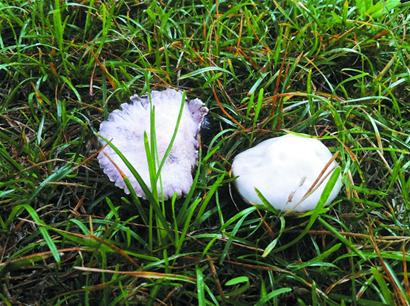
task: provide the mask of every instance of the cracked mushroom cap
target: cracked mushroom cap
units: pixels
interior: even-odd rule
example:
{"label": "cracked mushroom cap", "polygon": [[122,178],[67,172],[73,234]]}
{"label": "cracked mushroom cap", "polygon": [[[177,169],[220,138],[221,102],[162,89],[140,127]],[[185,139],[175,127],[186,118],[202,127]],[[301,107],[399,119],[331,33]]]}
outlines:
{"label": "cracked mushroom cap", "polygon": [[[257,188],[273,207],[279,210],[301,212],[311,210],[315,208],[332,172],[339,165],[333,160],[326,169],[327,164],[332,160],[332,154],[323,143],[316,139],[290,134],[266,140],[251,148],[237,155],[234,159],[232,166],[233,175],[237,177],[235,184],[240,194],[249,204],[262,204],[255,188]],[[325,205],[331,203],[339,192],[342,186],[340,174]]]}
{"label": "cracked mushroom cap", "polygon": [[[195,99],[184,102],[181,119],[172,149],[161,171],[162,189],[165,199],[171,197],[174,192],[179,196],[188,192],[193,182],[192,171],[198,160],[198,137],[201,124],[208,110],[200,99]],[[125,103],[121,105],[121,110],[114,110],[109,116],[107,120],[101,123],[99,132],[101,136],[113,143],[134,167],[143,179],[146,185],[150,186],[149,172],[144,142],[144,131],[150,138],[150,99],[146,96],[140,97],[135,95],[130,98],[131,103]],[[155,108],[155,129],[159,162],[162,159],[170,142],[176,126],[183,96],[182,92],[171,89],[161,91],[151,91],[151,100]],[[118,155],[107,145],[99,154],[97,158],[103,171],[116,186],[124,190],[128,195],[129,191],[117,167],[126,175],[139,197],[145,197],[145,194],[135,178]],[[100,141],[103,146],[107,143]],[[158,190],[160,190],[160,185],[158,181]]]}

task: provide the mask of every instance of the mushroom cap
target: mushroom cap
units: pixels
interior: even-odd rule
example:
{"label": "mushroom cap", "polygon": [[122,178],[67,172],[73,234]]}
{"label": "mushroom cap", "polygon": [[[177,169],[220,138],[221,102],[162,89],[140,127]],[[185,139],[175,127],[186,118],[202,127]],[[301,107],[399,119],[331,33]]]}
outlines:
{"label": "mushroom cap", "polygon": [[[184,102],[180,124],[170,153],[165,162],[161,172],[161,178],[158,182],[157,190],[162,190],[165,199],[171,197],[174,192],[179,196],[188,192],[192,184],[192,169],[196,165],[198,156],[198,136],[202,121],[208,110],[200,99],[196,99]],[[150,179],[144,141],[144,131],[150,137],[150,100],[147,96],[141,97],[135,95],[130,98],[131,103],[125,103],[121,105],[121,110],[114,110],[109,116],[107,120],[101,123],[99,132],[101,136],[112,142],[135,168],[147,186],[150,187]],[[182,92],[171,89],[161,91],[151,91],[151,101],[155,108],[155,127],[158,161],[162,160],[169,145],[176,126],[183,96]],[[129,191],[116,165],[130,181],[138,196],[145,197],[143,190],[122,159],[107,145],[99,154],[97,158],[103,171],[116,186],[122,188],[128,195]],[[106,145],[105,141],[101,140],[101,144]]]}
{"label": "mushroom cap", "polygon": [[[261,200],[254,189],[257,188],[273,207],[282,211],[287,210],[301,212],[314,209],[318,202],[332,171],[339,165],[334,160],[321,176],[319,176],[333,156],[328,148],[319,140],[291,134],[282,136],[265,140],[254,147],[239,154],[235,157],[232,166],[233,175],[238,177],[235,182],[237,188],[242,197],[251,204],[261,204]],[[325,205],[329,204],[338,194],[342,185],[340,175]],[[319,183],[314,182],[320,177]],[[311,186],[315,188],[311,193]]]}

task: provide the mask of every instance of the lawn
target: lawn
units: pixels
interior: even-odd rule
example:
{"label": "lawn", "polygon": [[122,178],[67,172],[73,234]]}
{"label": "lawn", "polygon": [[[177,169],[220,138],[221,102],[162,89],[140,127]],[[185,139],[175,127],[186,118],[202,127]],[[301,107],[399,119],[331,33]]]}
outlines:
{"label": "lawn", "polygon": [[[410,285],[408,267],[410,259],[410,3],[398,0],[204,1],[58,0],[0,0],[0,305],[381,305],[410,305]],[[189,98],[199,97],[209,108],[207,124],[202,133],[199,163],[193,172],[194,184],[186,197],[163,201],[156,195],[145,200],[126,194],[111,183],[100,169],[96,157],[100,148],[97,133],[101,122],[133,94],[142,95],[167,88],[183,89]],[[239,153],[268,138],[284,135],[287,131],[308,134],[322,140],[338,158],[344,186],[338,197],[329,206],[302,214],[282,213],[261,205],[249,205],[236,193],[231,172],[232,159]]]}

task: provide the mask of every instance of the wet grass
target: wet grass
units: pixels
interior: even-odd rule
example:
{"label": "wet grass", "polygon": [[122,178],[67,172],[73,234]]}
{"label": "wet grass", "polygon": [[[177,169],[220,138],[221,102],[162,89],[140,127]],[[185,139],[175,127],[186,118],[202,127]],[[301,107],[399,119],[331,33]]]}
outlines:
{"label": "wet grass", "polygon": [[[410,230],[410,81],[409,4],[392,1],[263,1],[214,2],[200,1],[141,2],[120,0],[60,1],[3,1],[0,5],[0,302],[5,305],[26,304],[114,305],[119,304],[216,305],[325,305],[406,305],[410,303],[410,287],[408,273]],[[210,109],[210,127],[204,135],[200,161],[195,173],[194,185],[188,197],[159,203],[157,199],[142,201],[115,188],[102,173],[95,158],[99,146],[95,134],[101,121],[130,96],[168,87],[184,89],[189,97],[200,97]],[[266,138],[282,135],[285,130],[316,135],[339,154],[338,161],[342,168],[344,187],[338,198],[326,209],[303,215],[285,216],[244,203],[231,186],[230,165],[236,154]],[[147,221],[151,209],[155,222]]]}

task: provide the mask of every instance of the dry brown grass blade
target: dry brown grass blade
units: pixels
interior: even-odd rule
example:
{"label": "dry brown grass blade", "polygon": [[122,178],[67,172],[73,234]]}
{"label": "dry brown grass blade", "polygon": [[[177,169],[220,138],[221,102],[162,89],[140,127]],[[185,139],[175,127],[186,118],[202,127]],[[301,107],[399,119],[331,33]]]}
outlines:
{"label": "dry brown grass blade", "polygon": [[139,267],[139,265],[136,260],[135,260],[128,255],[125,251],[111,243],[110,243],[105,240],[94,235],[89,235],[91,238],[107,246],[116,252],[124,258],[129,262],[134,265],[134,266]]}
{"label": "dry brown grass blade", "polygon": [[106,67],[99,59],[97,55],[90,49],[90,51],[95,60],[99,67],[101,71],[107,79],[113,89],[116,89],[117,87],[117,86],[113,78]]}
{"label": "dry brown grass blade", "polygon": [[215,100],[216,101],[218,105],[221,110],[225,115],[227,117],[233,122],[237,125],[243,130],[244,130],[243,124],[242,126],[234,117],[229,114],[223,106],[216,92],[216,90],[214,86],[212,89]]}
{"label": "dry brown grass blade", "polygon": [[263,223],[263,225],[269,235],[272,239],[275,239],[275,236],[271,228],[267,222],[266,223],[265,216],[262,215],[259,209],[256,209],[256,211],[260,217]]}
{"label": "dry brown grass blade", "polygon": [[[397,243],[410,242],[410,236],[379,236],[379,238],[372,237],[377,243],[385,243],[390,245],[394,243]],[[359,239],[369,240],[371,235],[351,232],[341,231],[339,233],[344,236],[346,236]],[[334,234],[329,231],[325,230],[311,230],[310,229],[309,234],[314,235],[332,235]]]}
{"label": "dry brown grass blade", "polygon": [[333,171],[329,171],[326,175],[324,175],[325,173],[336,158],[337,158],[339,154],[338,150],[326,164],[319,174],[318,176],[307,191],[303,196],[299,203],[300,203],[303,201],[321,185],[324,181],[331,173]]}
{"label": "dry brown grass blade", "polygon": [[[52,256],[51,251],[43,251],[45,252],[40,252],[32,254],[25,256],[19,257],[15,259],[3,262],[0,263],[0,268],[2,268],[8,265],[17,263],[23,261],[28,261],[33,260],[37,258],[45,259],[51,256]],[[59,253],[74,252],[84,251],[88,250],[87,248],[83,247],[72,247],[70,248],[66,248],[58,249]]]}
{"label": "dry brown grass blade", "polygon": [[183,280],[194,283],[195,281],[193,278],[182,275],[166,273],[155,272],[145,271],[118,271],[105,269],[93,268],[75,266],[74,269],[86,272],[108,273],[112,274],[125,275],[137,278],[156,279],[164,279]]}
{"label": "dry brown grass blade", "polygon": [[225,297],[220,281],[218,277],[216,268],[214,262],[210,256],[208,254],[207,258],[211,271],[213,277],[215,281],[218,292],[223,300],[225,299]]}
{"label": "dry brown grass blade", "polygon": [[123,179],[127,177],[125,174],[114,161],[109,155],[104,152],[103,151],[104,156],[106,156],[116,169],[119,173],[122,178]]}
{"label": "dry brown grass blade", "polygon": [[402,294],[394,279],[386,265],[382,255],[378,246],[374,238],[373,232],[371,228],[369,228],[369,239],[377,255],[382,268],[386,276],[388,281],[392,287],[394,292],[394,297],[396,301],[396,305],[399,305],[408,306],[406,299]]}

